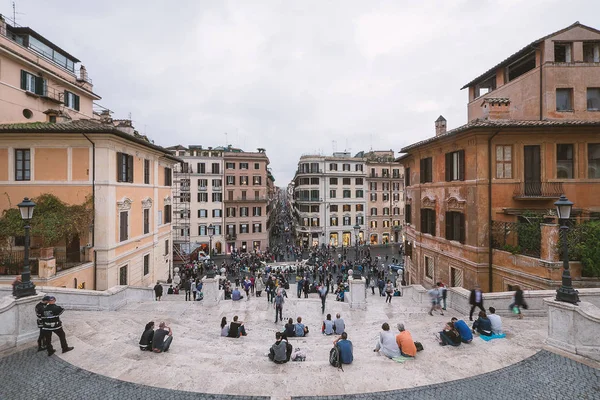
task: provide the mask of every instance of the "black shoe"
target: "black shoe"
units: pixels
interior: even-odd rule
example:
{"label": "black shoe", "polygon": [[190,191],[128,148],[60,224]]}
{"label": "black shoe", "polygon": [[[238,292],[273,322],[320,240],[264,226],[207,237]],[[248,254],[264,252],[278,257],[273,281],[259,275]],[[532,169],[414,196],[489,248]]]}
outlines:
{"label": "black shoe", "polygon": [[49,350],[48,352],[48,356],[51,356],[57,351],[53,350]]}
{"label": "black shoe", "polygon": [[62,353],[66,353],[74,349],[74,347],[68,347],[64,349],[63,348]]}
{"label": "black shoe", "polygon": [[45,351],[47,349],[44,347],[38,347],[37,352]]}

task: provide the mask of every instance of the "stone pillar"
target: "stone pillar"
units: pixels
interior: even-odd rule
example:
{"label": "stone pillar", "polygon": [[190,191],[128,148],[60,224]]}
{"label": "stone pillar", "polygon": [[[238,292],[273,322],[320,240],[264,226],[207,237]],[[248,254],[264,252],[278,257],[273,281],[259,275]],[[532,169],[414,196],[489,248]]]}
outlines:
{"label": "stone pillar", "polygon": [[54,257],[49,258],[40,258],[39,260],[38,275],[40,279],[47,279],[52,277],[56,275],[56,261]]}
{"label": "stone pillar", "polygon": [[559,252],[558,254],[559,246],[559,226],[556,224],[540,224],[541,228],[541,238],[540,259],[547,262],[559,262]]}
{"label": "stone pillar", "polygon": [[351,309],[366,309],[366,280],[363,276],[359,279],[355,279],[351,276],[348,276],[348,282],[350,291],[345,294],[345,299],[346,297]]}
{"label": "stone pillar", "polygon": [[203,298],[202,302],[211,305],[217,305],[222,298],[223,293],[219,288],[219,280],[221,276],[217,275],[213,278],[207,278],[206,276],[202,279],[203,285],[202,291],[203,293]]}

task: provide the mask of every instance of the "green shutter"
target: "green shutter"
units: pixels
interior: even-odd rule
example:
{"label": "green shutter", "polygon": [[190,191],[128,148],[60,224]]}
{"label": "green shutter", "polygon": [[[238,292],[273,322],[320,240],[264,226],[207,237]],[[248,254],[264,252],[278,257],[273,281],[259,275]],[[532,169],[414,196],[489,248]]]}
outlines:
{"label": "green shutter", "polygon": [[466,236],[465,215],[464,213],[460,213],[459,216],[460,216],[459,221],[460,219],[460,242],[464,244],[466,240]]}
{"label": "green shutter", "polygon": [[129,155],[126,155],[127,159],[127,182],[132,183],[133,181],[133,156]]}
{"label": "green shutter", "polygon": [[23,70],[21,70],[21,89],[26,90],[27,90],[27,72]]}
{"label": "green shutter", "polygon": [[452,180],[452,157],[453,153],[446,153],[445,156],[445,180],[448,182]]}
{"label": "green shutter", "polygon": [[122,159],[123,153],[119,152],[117,152],[116,163],[117,161],[117,169],[116,167],[117,175],[117,182],[122,182]]}
{"label": "green shutter", "polygon": [[464,150],[461,150],[457,153],[459,153],[459,180],[464,181],[465,179],[465,154]]}
{"label": "green shutter", "polygon": [[45,95],[44,86],[44,79],[40,77],[35,77],[35,93],[41,96]]}
{"label": "green shutter", "polygon": [[77,111],[81,110],[80,109],[80,97],[78,95],[74,95],[74,106],[73,108]]}
{"label": "green shutter", "polygon": [[450,240],[454,239],[452,236],[452,220],[451,222],[452,213],[450,212],[446,212],[445,215],[445,239]]}

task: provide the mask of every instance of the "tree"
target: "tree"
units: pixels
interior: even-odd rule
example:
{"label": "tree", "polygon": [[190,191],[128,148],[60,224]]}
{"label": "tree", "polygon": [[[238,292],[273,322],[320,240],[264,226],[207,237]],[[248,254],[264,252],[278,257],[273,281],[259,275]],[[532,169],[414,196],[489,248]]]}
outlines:
{"label": "tree", "polygon": [[[53,247],[63,242],[67,242],[77,236],[84,236],[89,230],[93,215],[92,200],[89,195],[81,205],[69,205],[52,194],[43,194],[33,199],[36,204],[33,216],[30,222],[31,230],[31,236],[40,239],[42,247]],[[24,225],[18,208],[14,207],[4,211],[0,220],[0,247],[10,247],[10,238],[24,235]]]}
{"label": "tree", "polygon": [[600,277],[600,246],[598,245],[600,242],[600,221],[590,221],[581,225],[582,233],[580,237],[580,241],[575,245],[575,251],[583,266],[583,276],[591,276]]}

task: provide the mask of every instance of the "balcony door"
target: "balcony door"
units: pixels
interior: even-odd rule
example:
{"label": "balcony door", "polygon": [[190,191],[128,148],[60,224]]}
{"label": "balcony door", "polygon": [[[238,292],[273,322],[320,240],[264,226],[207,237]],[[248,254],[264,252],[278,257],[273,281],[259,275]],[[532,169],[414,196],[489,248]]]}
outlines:
{"label": "balcony door", "polygon": [[524,146],[524,191],[526,196],[537,196],[541,195],[541,170],[540,145],[531,145],[529,146]]}

